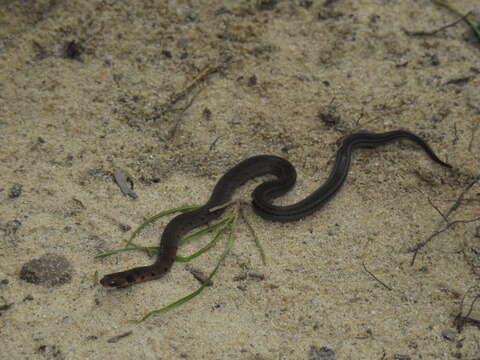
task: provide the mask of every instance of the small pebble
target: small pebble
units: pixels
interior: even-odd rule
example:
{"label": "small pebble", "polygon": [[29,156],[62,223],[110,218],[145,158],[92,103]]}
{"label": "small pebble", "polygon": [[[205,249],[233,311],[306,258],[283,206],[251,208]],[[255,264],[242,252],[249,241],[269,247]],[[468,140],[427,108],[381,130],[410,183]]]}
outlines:
{"label": "small pebble", "polygon": [[319,348],[315,346],[311,346],[308,358],[310,360],[336,360],[336,355],[334,351],[326,347],[323,347]]}
{"label": "small pebble", "polygon": [[67,283],[71,281],[72,273],[72,268],[69,261],[65,257],[52,253],[44,255],[37,259],[34,259],[24,264],[20,272],[20,277],[21,279],[33,284],[41,284],[50,287]]}
{"label": "small pebble", "polygon": [[396,354],[394,356],[394,360],[411,360],[411,357],[406,355],[402,355]]}
{"label": "small pebble", "polygon": [[11,235],[15,234],[22,224],[21,222],[15,219],[5,223],[0,229],[5,231],[7,235]]}
{"label": "small pebble", "polygon": [[9,191],[9,198],[17,198],[21,195],[22,191],[22,185],[18,183],[14,183],[16,184],[13,184]]}
{"label": "small pebble", "polygon": [[458,335],[457,331],[453,330],[455,329],[444,329],[442,332],[442,336],[446,339],[453,342],[454,341],[455,341],[457,335]]}

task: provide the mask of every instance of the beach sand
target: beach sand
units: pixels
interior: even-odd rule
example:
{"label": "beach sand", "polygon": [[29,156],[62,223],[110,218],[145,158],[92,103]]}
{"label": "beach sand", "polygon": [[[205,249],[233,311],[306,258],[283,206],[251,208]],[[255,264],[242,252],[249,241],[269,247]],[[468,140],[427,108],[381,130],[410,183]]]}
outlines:
{"label": "beach sand", "polygon": [[[455,323],[456,315],[466,315],[479,290],[480,221],[457,223],[432,238],[448,222],[473,219],[480,215],[480,127],[480,44],[463,21],[429,36],[413,35],[415,31],[432,31],[458,20],[456,15],[428,1],[310,1],[306,0],[210,1],[3,1],[0,10],[0,354],[1,359],[225,359],[254,360],[281,359],[479,359],[478,322]],[[340,138],[358,130],[380,132],[406,128],[424,137],[440,157],[455,166],[451,171],[432,162],[419,147],[403,140],[377,149],[356,150],[348,179],[336,197],[318,212],[300,221],[282,224],[263,220],[246,207],[245,211],[268,257],[265,266],[247,228],[239,221],[233,250],[213,280],[214,285],[183,306],[136,324],[131,322],[196,290],[200,285],[180,262],[164,278],[123,289],[106,289],[98,283],[104,274],[150,264],[155,260],[135,251],[100,259],[95,256],[123,246],[135,228],[148,217],[166,209],[205,202],[221,174],[243,159],[257,154],[273,154],[289,159],[299,172],[296,188],[277,202],[286,205],[306,196],[327,178]],[[224,247],[225,240],[190,264],[208,274],[215,266]],[[168,217],[148,226],[135,241],[156,247]],[[123,194],[112,176],[117,167],[132,177],[136,198]],[[235,198],[249,200],[252,189],[264,179],[256,179],[237,192]],[[192,253],[209,239],[200,239],[180,249],[183,255]],[[479,10],[471,0],[455,1],[458,11]],[[469,316],[480,322],[480,301]],[[431,238],[415,257],[410,249]]]}

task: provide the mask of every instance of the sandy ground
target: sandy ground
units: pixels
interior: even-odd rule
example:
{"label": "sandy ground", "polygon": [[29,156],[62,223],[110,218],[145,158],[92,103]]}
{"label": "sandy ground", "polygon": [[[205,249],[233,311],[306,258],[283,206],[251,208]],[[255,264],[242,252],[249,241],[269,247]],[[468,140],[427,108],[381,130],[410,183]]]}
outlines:
{"label": "sandy ground", "polygon": [[[464,22],[429,36],[415,36],[409,32],[434,30],[457,20],[454,14],[427,1],[345,0],[331,1],[285,0],[233,1],[1,1],[0,10],[0,357],[4,359],[323,359],[480,359],[480,301],[466,320],[465,316],[479,290],[476,286],[480,268],[480,221],[452,224],[419,251],[412,266],[412,248],[446,226],[440,212],[450,221],[473,219],[480,214],[480,130],[480,45]],[[420,149],[406,141],[356,153],[348,180],[338,196],[319,212],[299,222],[283,224],[267,222],[247,211],[269,259],[264,266],[245,226],[239,226],[234,249],[209,288],[187,305],[136,325],[130,322],[195,290],[200,285],[179,262],[165,278],[120,290],[107,290],[97,282],[103,275],[153,262],[141,253],[128,253],[101,260],[94,256],[123,246],[131,231],[147,217],[169,207],[204,203],[219,176],[243,158],[262,153],[282,155],[296,165],[299,178],[296,188],[279,202],[285,204],[302,198],[326,179],[339,138],[360,129],[380,132],[399,128],[410,129],[427,139],[440,157],[456,167],[451,172],[432,162]],[[124,195],[111,176],[116,166],[132,176],[137,199]],[[222,252],[222,244],[191,264],[208,273]],[[156,245],[167,218],[143,231],[139,242]],[[475,0],[455,1],[459,11],[480,10]],[[248,200],[255,181],[240,190],[237,197]],[[182,254],[192,253],[201,241],[182,248]],[[463,321],[453,322],[463,307]]]}

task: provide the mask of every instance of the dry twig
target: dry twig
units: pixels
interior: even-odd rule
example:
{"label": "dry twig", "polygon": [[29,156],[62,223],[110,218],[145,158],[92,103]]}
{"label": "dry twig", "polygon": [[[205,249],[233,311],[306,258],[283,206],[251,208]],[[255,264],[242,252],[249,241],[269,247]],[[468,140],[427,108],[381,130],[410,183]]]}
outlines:
{"label": "dry twig", "polygon": [[366,272],[374,279],[387,289],[390,291],[394,290],[393,289],[387,285],[382,281],[380,280],[372,273],[367,269],[365,263],[362,262],[362,265],[365,271]]}
{"label": "dry twig", "polygon": [[480,220],[480,216],[475,218],[467,220],[458,220],[449,222],[448,217],[455,211],[456,211],[461,204],[465,195],[476,183],[480,181],[480,177],[478,177],[467,186],[458,197],[455,202],[446,213],[442,213],[429,199],[429,201],[433,208],[439,213],[446,224],[441,229],[436,231],[430,235],[427,239],[418,243],[414,246],[407,250],[414,253],[412,259],[411,266],[413,266],[419,251],[424,247],[437,236],[442,233],[446,231],[451,227],[457,224],[462,223],[471,223]]}

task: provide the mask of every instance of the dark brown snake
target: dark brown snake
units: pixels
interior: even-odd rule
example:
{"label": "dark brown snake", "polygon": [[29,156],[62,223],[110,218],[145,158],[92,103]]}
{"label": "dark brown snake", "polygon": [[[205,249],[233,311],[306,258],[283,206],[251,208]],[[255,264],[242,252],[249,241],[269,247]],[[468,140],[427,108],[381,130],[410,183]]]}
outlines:
{"label": "dark brown snake", "polygon": [[182,237],[193,229],[206,224],[222,215],[225,208],[210,210],[229,202],[235,190],[249,180],[266,175],[274,175],[277,179],[265,182],[256,187],[252,194],[252,201],[255,212],[263,218],[271,221],[286,222],[298,220],[303,218],[319,209],[336,194],[345,181],[350,167],[352,151],[357,148],[374,148],[398,139],[408,139],[421,146],[432,160],[446,167],[452,167],[438,158],[425,140],[411,132],[403,130],[381,133],[358,132],[344,138],[336,154],[335,163],[327,180],[318,189],[302,200],[294,204],[286,206],[273,205],[272,200],[286,193],[294,186],[296,179],[296,171],[291,163],[280,157],[269,155],[261,155],[252,157],[242,161],[224,174],[217,183],[207,203],[200,208],[178,215],[167,224],[161,238],[158,257],[153,265],[138,267],[125,271],[110,274],[103,277],[100,282],[105,287],[123,287],[136,283],[160,278],[168,272],[174,263],[179,243]]}

